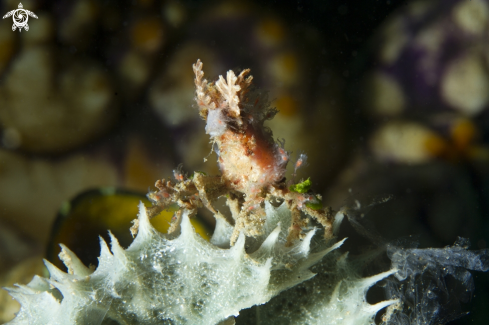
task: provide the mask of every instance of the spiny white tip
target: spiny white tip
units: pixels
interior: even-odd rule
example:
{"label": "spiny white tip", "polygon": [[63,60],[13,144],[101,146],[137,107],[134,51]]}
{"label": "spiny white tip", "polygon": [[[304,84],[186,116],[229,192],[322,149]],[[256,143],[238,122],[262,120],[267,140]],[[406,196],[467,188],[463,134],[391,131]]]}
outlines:
{"label": "spiny white tip", "polygon": [[392,299],[394,300],[390,300],[382,301],[378,303],[373,305],[367,304],[364,308],[365,311],[371,314],[375,314],[382,309],[391,305],[399,302],[399,300],[397,299]]}
{"label": "spiny white tip", "polygon": [[31,295],[36,294],[36,290],[33,289],[26,285],[21,285],[16,283],[15,286],[15,288],[2,288],[8,291],[10,294],[10,292],[22,294],[27,295]]}
{"label": "spiny white tip", "polygon": [[271,251],[277,242],[281,230],[281,226],[279,222],[276,228],[273,230],[262,244],[258,250],[260,252],[267,252]]}
{"label": "spiny white tip", "polygon": [[257,274],[260,274],[259,279],[255,285],[259,285],[263,287],[267,287],[270,281],[271,272],[272,266],[272,262],[273,258],[269,257],[264,264],[258,267],[259,271],[258,270]]}
{"label": "spiny white tip", "polygon": [[138,232],[137,236],[135,240],[136,241],[142,240],[139,238],[146,238],[152,235],[155,231],[149,220],[149,218],[147,214],[147,210],[144,204],[140,200],[139,206],[138,221],[139,219]]}
{"label": "spiny white tip", "polygon": [[235,245],[230,249],[232,253],[235,257],[239,259],[240,258],[245,254],[245,236],[243,232],[240,232],[240,233],[236,242],[235,241]]}
{"label": "spiny white tip", "polygon": [[[47,281],[50,285],[51,286],[56,288],[60,292],[63,297],[67,297],[77,291],[74,288],[74,283],[70,281],[56,281],[51,279],[47,279]],[[42,294],[43,294],[47,292],[43,292]]]}
{"label": "spiny white tip", "polygon": [[101,236],[99,236],[99,240],[101,249],[100,257],[98,258],[109,258],[113,256],[110,251],[106,242]]}
{"label": "spiny white tip", "polygon": [[27,284],[28,287],[34,289],[32,290],[41,291],[45,291],[49,290],[49,284],[46,279],[37,275],[35,275],[31,281]]}
{"label": "spiny white tip", "polygon": [[[34,307],[38,304],[39,298],[38,294],[42,295],[42,299],[45,306],[49,306],[49,311],[59,308],[60,302],[49,292],[44,291],[42,292],[30,291],[22,286],[15,284],[19,288],[2,288],[5,290],[14,298],[20,303],[22,307],[21,309]],[[23,322],[15,319],[7,324],[31,324],[28,322]]]}
{"label": "spiny white tip", "polygon": [[[7,291],[9,295],[19,302],[24,307],[26,294],[23,293],[19,288],[9,287],[5,287],[1,289],[3,289]],[[15,284],[13,285],[17,286],[19,285]]]}
{"label": "spiny white tip", "polygon": [[332,224],[333,234],[336,236],[338,234],[341,224],[344,218],[344,214],[342,208],[341,210],[337,212],[334,218],[333,225]]}
{"label": "spiny white tip", "polygon": [[101,250],[100,256],[98,258],[99,264],[97,268],[94,273],[95,274],[93,275],[102,273],[107,271],[107,269],[110,269],[112,264],[112,260],[111,262],[113,256],[110,251],[107,244],[103,238],[99,237],[100,242]]}
{"label": "spiny white tip", "polygon": [[317,229],[315,228],[308,232],[306,236],[301,243],[299,248],[300,254],[301,254],[305,257],[307,257],[309,253],[310,249],[310,245],[312,238],[314,235]]}
{"label": "spiny white tip", "polygon": [[56,281],[62,281],[67,278],[68,274],[62,271],[50,262],[48,260],[44,259],[44,263],[50,275],[50,278]]}
{"label": "spiny white tip", "polygon": [[326,255],[332,251],[340,247],[347,238],[344,238],[344,239],[340,241],[328,248],[322,251],[316,253],[310,254],[309,255],[306,261],[301,266],[302,269],[306,269],[313,265],[318,261],[324,257]]}
{"label": "spiny white tip", "polygon": [[343,281],[344,280],[339,280],[335,287],[335,288],[331,296],[330,300],[330,304],[333,303],[338,300],[339,297],[340,287]]}
{"label": "spiny white tip", "polygon": [[181,234],[182,238],[191,238],[195,236],[195,232],[194,228],[191,223],[188,216],[189,212],[185,209],[182,214],[180,228],[181,230]]}
{"label": "spiny white tip", "polygon": [[341,246],[347,238],[346,236],[345,238],[340,241],[339,241],[327,249],[321,252],[321,254],[325,254],[323,256],[329,253],[334,250],[335,250]]}
{"label": "spiny white tip", "polygon": [[126,259],[125,252],[123,248],[120,245],[117,238],[113,235],[111,231],[109,229],[109,234],[111,241],[111,250],[113,254],[117,259],[121,261]]}
{"label": "spiny white tip", "polygon": [[60,244],[61,250],[60,254],[58,255],[61,261],[64,263],[68,270],[68,273],[71,274],[82,277],[90,275],[93,272],[89,268],[85,266],[81,260],[76,256],[76,254],[69,249],[63,244]]}
{"label": "spiny white tip", "polygon": [[266,262],[264,266],[266,269],[270,269],[272,265],[272,262],[273,258],[271,257],[269,257]]}
{"label": "spiny white tip", "polygon": [[342,268],[346,268],[348,263],[348,260],[349,252],[344,252],[337,260],[337,265]]}
{"label": "spiny white tip", "polygon": [[230,239],[233,229],[233,228],[224,218],[220,217],[216,217],[216,224],[214,232],[210,241],[212,244],[218,247],[223,248],[229,248],[230,246]]}
{"label": "spiny white tip", "polygon": [[373,285],[383,279],[397,272],[395,271],[397,270],[388,270],[390,271],[383,272],[379,274],[366,278],[363,279],[361,285],[366,289],[370,288]]}

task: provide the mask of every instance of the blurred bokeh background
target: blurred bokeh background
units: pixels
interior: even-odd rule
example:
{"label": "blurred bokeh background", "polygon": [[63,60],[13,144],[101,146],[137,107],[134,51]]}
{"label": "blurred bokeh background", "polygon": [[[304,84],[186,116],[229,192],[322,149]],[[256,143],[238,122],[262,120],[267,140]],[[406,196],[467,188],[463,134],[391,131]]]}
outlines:
{"label": "blurred bokeh background", "polygon": [[[276,138],[284,138],[293,158],[304,152],[309,156],[307,167],[300,170],[298,178],[310,176],[324,203],[338,209],[354,199],[365,207],[386,195],[393,195],[393,199],[370,210],[365,219],[387,241],[418,234],[421,247],[453,245],[458,235],[472,239],[472,249],[486,249],[489,233],[489,0],[360,1],[354,2],[334,0],[234,1],[156,0],[108,1],[87,0],[59,1],[23,0],[24,8],[34,12],[39,19],[29,18],[29,31],[12,31],[12,18],[0,20],[0,287],[29,281],[34,274],[43,273],[42,258],[49,255],[48,244],[55,238],[70,238],[82,248],[101,227],[59,226],[75,207],[88,212],[90,204],[100,204],[100,224],[124,227],[103,220],[111,217],[108,201],[98,199],[71,200],[89,190],[97,189],[105,199],[124,191],[136,197],[147,192],[157,179],[168,178],[180,162],[186,172],[201,170],[218,174],[214,153],[204,162],[211,148],[193,101],[193,75],[191,64],[200,58],[209,81],[231,69],[251,68],[256,86],[269,92],[269,101],[281,112],[269,124]],[[476,275],[476,299],[469,309],[473,312],[457,323],[486,324],[488,296],[487,275]],[[2,290],[0,294],[0,324],[12,318],[18,305]],[[2,15],[18,7],[18,1],[0,1]],[[77,213],[79,225],[99,222]],[[201,220],[212,231],[212,220]],[[344,236],[355,231],[345,225]]]}

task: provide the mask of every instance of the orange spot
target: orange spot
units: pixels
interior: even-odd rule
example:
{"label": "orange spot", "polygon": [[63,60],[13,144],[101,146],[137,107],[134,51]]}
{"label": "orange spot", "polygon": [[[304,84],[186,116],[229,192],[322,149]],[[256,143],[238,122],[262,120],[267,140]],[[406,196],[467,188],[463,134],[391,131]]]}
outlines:
{"label": "orange spot", "polygon": [[446,141],[441,137],[435,134],[434,134],[427,136],[427,137],[424,141],[424,146],[425,148],[432,156],[439,157],[447,153],[448,151],[448,145]]}
{"label": "orange spot", "polygon": [[134,23],[132,27],[131,34],[131,39],[133,46],[137,48],[146,52],[153,52],[159,49],[163,42],[163,27],[159,20],[155,19],[149,19],[145,18]]}
{"label": "orange spot", "polygon": [[465,119],[461,119],[453,126],[451,130],[451,134],[455,147],[459,150],[466,150],[469,146],[476,136],[476,129],[473,123],[469,120]]}
{"label": "orange spot", "polygon": [[295,74],[297,70],[297,60],[295,54],[291,53],[287,53],[280,58],[281,67],[284,69],[287,74]]}
{"label": "orange spot", "polygon": [[275,104],[281,115],[288,117],[290,117],[295,116],[298,112],[298,107],[297,103],[294,98],[288,95],[286,95],[279,97],[275,102]]}
{"label": "orange spot", "polygon": [[289,52],[280,54],[271,59],[268,68],[273,79],[281,83],[281,89],[287,89],[287,87],[296,86],[300,83],[301,76],[300,75],[299,62],[295,52]]}
{"label": "orange spot", "polygon": [[274,157],[272,152],[269,148],[270,144],[264,139],[259,136],[254,134],[255,133],[253,128],[248,128],[242,140],[242,142],[245,148],[249,148],[253,150],[254,155],[253,156],[253,160],[259,165],[262,170],[264,170],[270,165],[274,165]]}
{"label": "orange spot", "polygon": [[259,36],[262,41],[268,45],[276,45],[283,41],[285,37],[285,31],[283,25],[278,20],[272,19],[269,19],[262,21],[258,27],[257,31]]}

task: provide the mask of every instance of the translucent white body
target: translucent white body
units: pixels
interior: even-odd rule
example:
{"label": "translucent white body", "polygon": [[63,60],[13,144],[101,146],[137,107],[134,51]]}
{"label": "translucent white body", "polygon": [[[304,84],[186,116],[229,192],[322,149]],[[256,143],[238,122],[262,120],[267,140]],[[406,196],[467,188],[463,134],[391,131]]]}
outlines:
{"label": "translucent white body", "polygon": [[[266,208],[267,214],[266,233],[255,241],[246,244],[250,253],[245,253],[245,238],[242,234],[231,249],[224,249],[206,241],[196,234],[187,216],[183,217],[180,236],[171,239],[153,229],[147,217],[145,207],[140,204],[139,233],[129,248],[125,251],[112,235],[111,252],[102,239],[98,268],[93,272],[84,266],[72,252],[63,247],[62,258],[67,265],[70,274],[62,272],[47,261],[50,279],[35,277],[31,283],[8,291],[22,304],[20,313],[10,324],[103,324],[115,321],[120,324],[216,324],[229,317],[238,315],[240,310],[265,303],[280,292],[315,277],[308,269],[341,245],[343,241],[311,252],[311,241],[315,234],[315,229],[311,229],[303,240],[290,247],[285,247],[287,228],[290,224],[290,213],[284,205],[274,209],[267,201]],[[305,318],[297,315],[293,324],[371,324],[379,306],[369,306],[365,301],[365,291],[374,283],[390,273],[363,280],[359,279],[351,269],[346,273],[344,260],[332,269],[331,279],[339,282],[326,284],[336,289],[317,301]],[[230,236],[229,226],[224,222],[217,229],[211,242],[225,246]],[[347,314],[349,319],[347,323],[342,322]]]}

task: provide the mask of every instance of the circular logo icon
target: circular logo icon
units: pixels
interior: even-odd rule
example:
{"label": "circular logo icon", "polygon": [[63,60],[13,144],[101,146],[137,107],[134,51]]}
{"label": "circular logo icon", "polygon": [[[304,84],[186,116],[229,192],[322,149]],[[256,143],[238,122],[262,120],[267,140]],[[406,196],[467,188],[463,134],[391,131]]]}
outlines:
{"label": "circular logo icon", "polygon": [[28,10],[23,9],[23,5],[19,3],[18,8],[19,9],[13,10],[4,15],[3,18],[4,19],[11,16],[13,17],[13,21],[12,30],[15,31],[18,27],[19,31],[21,31],[23,27],[27,32],[29,30],[28,21],[28,17],[30,16],[37,19],[38,17],[32,12]]}

